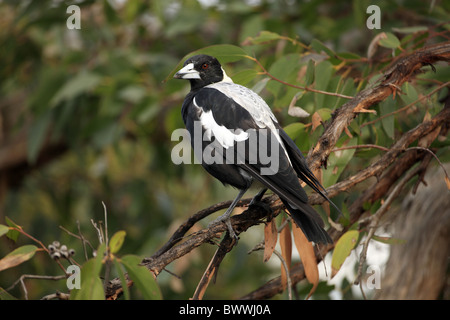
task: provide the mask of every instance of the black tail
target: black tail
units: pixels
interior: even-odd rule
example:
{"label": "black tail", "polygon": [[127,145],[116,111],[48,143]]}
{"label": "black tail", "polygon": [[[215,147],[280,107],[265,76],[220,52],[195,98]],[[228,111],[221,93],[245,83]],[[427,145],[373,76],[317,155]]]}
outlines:
{"label": "black tail", "polygon": [[342,213],[333,201],[332,202],[326,194],[325,189],[320,183],[311,171],[308,166],[304,157],[301,152],[291,138],[283,130],[279,130],[280,135],[283,140],[290,159],[293,167],[297,174],[297,176],[330,203],[339,212],[340,216]]}
{"label": "black tail", "polygon": [[292,206],[288,201],[281,199],[284,204],[288,210],[291,216],[297,225],[303,232],[309,241],[312,241],[316,243],[332,244],[333,241],[326,231],[323,228],[324,224],[321,218],[317,212],[308,204],[304,204],[301,209],[297,209]]}

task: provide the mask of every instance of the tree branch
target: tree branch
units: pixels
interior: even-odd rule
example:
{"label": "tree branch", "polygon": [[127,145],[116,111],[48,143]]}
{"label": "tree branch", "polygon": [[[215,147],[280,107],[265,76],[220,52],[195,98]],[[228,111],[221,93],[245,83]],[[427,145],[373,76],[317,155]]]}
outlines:
{"label": "tree branch", "polygon": [[437,61],[450,61],[450,42],[446,42],[417,50],[409,55],[400,59],[396,62],[387,70],[381,83],[371,88],[366,89],[358,93],[354,98],[343,105],[335,111],[324,132],[317,144],[311,151],[308,157],[308,164],[313,172],[321,166],[326,163],[328,157],[345,128],[349,125],[358,113],[367,111],[372,106],[384,100],[392,94],[395,94],[397,89],[419,71],[422,66],[431,64]]}

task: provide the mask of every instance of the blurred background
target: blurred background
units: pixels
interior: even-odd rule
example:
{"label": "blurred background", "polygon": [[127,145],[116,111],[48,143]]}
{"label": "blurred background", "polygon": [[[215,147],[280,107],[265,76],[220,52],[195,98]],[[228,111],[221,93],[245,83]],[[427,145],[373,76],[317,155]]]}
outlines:
{"label": "blurred background", "polygon": [[[76,250],[75,260],[82,264],[84,257],[81,242],[63,230],[60,226],[76,234],[80,231],[94,245],[98,245],[96,232],[90,221],[104,221],[104,203],[107,209],[109,235],[121,229],[128,232],[121,253],[134,253],[148,258],[169,238],[172,231],[188,216],[215,203],[235,198],[236,190],[224,187],[197,165],[175,165],[171,160],[171,149],[179,142],[170,141],[173,130],[184,127],[180,113],[181,104],[189,88],[188,82],[166,79],[185,55],[197,49],[216,44],[230,44],[239,46],[266,66],[272,65],[277,57],[300,52],[315,39],[337,52],[350,52],[356,57],[365,57],[371,40],[380,32],[411,28],[424,31],[431,26],[438,26],[435,32],[445,30],[441,23],[449,21],[450,3],[445,1],[375,1],[381,10],[381,30],[371,30],[366,27],[368,1],[222,0],[174,0],[32,1],[0,0],[0,223],[4,225],[6,216],[46,245],[56,240]],[[238,298],[279,274],[279,260],[262,263],[262,252],[247,254],[248,250],[263,239],[262,226],[242,235],[242,240],[221,265],[217,282],[208,288],[207,298]],[[157,280],[165,299],[185,299],[191,297],[216,247],[205,245],[167,267],[182,279],[163,272]],[[45,254],[39,253],[27,263],[0,273],[0,287],[7,288],[23,274],[60,275],[60,268]],[[333,284],[321,283],[314,298],[358,298],[346,277],[340,279],[339,290]],[[29,280],[27,284],[29,298],[37,299],[56,290],[67,291],[64,282]],[[286,114],[290,99],[273,99],[274,87],[261,93],[271,105],[284,126],[296,120]],[[232,78],[242,70],[261,71],[252,61],[247,60],[223,66]],[[18,246],[32,242],[21,235],[16,243],[0,237],[0,258]],[[68,29],[67,24],[72,12],[65,12],[70,4],[78,5],[81,13],[80,29]],[[251,41],[265,30],[297,40]],[[264,80],[254,72],[239,81],[250,87]],[[10,294],[23,298],[23,293],[18,285]],[[306,285],[298,290],[303,295],[310,291]],[[302,151],[308,152],[310,145],[303,145]],[[347,91],[354,95],[356,85]],[[207,225],[208,219],[196,228]],[[276,297],[286,299],[285,293]],[[333,289],[339,293],[330,296]]]}

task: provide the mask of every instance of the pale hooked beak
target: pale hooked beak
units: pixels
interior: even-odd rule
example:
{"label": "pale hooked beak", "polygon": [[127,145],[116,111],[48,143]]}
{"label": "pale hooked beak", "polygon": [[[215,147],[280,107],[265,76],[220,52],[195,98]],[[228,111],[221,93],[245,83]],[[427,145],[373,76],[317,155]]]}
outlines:
{"label": "pale hooked beak", "polygon": [[174,76],[175,79],[201,79],[200,75],[198,71],[194,69],[194,65],[193,63],[189,63],[177,72]]}

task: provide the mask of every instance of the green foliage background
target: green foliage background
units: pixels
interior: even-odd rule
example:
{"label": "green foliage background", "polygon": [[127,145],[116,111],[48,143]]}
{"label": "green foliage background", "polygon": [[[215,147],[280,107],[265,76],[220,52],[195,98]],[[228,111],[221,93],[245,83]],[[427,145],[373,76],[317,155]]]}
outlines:
{"label": "green foliage background", "polygon": [[[305,86],[313,83],[316,89],[350,95],[375,82],[383,70],[401,51],[396,43],[390,49],[388,42],[378,52],[384,60],[373,65],[362,60],[372,39],[381,32],[394,33],[404,48],[410,49],[424,44],[421,40],[431,37],[431,44],[446,39],[432,34],[448,30],[450,3],[445,1],[375,1],[382,11],[381,30],[368,30],[366,25],[368,1],[210,1],[180,0],[75,1],[81,9],[81,30],[69,30],[66,25],[68,1],[5,1],[0,2],[0,112],[1,127],[0,146],[4,160],[12,156],[12,146],[26,145],[24,158],[12,166],[0,169],[3,177],[0,195],[0,224],[8,217],[46,245],[57,240],[76,250],[75,260],[83,264],[83,249],[79,241],[59,228],[63,227],[78,234],[77,221],[84,236],[97,246],[96,232],[89,220],[104,220],[103,200],[107,208],[109,233],[124,229],[127,235],[121,252],[150,257],[168,238],[171,230],[192,214],[216,202],[232,199],[236,191],[223,186],[205,173],[199,165],[174,165],[171,160],[171,149],[177,142],[170,141],[173,130],[184,127],[180,114],[180,107],[188,88],[187,82],[166,79],[186,54],[207,46],[225,44],[239,46],[250,56],[255,57],[274,76],[286,82]],[[207,298],[235,298],[254,289],[279,273],[278,264],[262,264],[262,254],[246,252],[264,237],[261,228],[242,235],[242,240],[222,264],[216,284],[208,287]],[[243,59],[225,65],[227,72],[236,82],[262,89],[261,93],[306,153],[315,142],[322,131],[303,131],[312,118],[300,119],[288,116],[288,105],[299,90],[266,78],[253,60]],[[404,132],[423,120],[426,111],[433,115],[441,108],[438,95],[434,95],[413,114],[391,117],[361,132],[357,125],[377,118],[369,114],[359,116],[352,129],[354,140],[340,142],[349,144],[374,143],[387,147],[394,141],[396,132]],[[165,299],[185,299],[191,296],[214,251],[214,246],[204,246],[168,267],[182,280],[163,272],[157,280]],[[418,94],[425,94],[435,88],[429,78],[444,82],[450,79],[448,68],[438,68],[435,74],[423,74],[422,81],[402,87],[407,94],[396,100],[388,99],[375,109],[382,115],[416,100]],[[61,269],[42,251],[21,266],[0,272],[0,287],[7,288],[23,274],[60,274]],[[325,187],[367,165],[380,150],[362,150],[355,158],[353,150],[340,160],[330,157],[331,169],[335,160],[340,172],[324,173]],[[327,121],[333,109],[344,103],[345,99],[301,91],[297,104],[312,114],[316,111]],[[35,299],[59,290],[66,291],[65,283],[30,280],[27,284],[29,297]],[[0,239],[0,257],[4,256],[18,246],[31,242],[21,235],[15,244],[4,237]],[[314,297],[327,299],[330,288],[322,284]],[[443,162],[449,161],[448,139],[438,155]],[[323,62],[313,66],[308,65],[307,54]],[[318,56],[322,53],[339,53],[339,58],[325,58]],[[10,294],[22,299],[23,295],[18,285]],[[358,197],[356,191],[345,198]],[[352,297],[349,289],[344,296]],[[344,195],[336,201],[343,203]]]}

